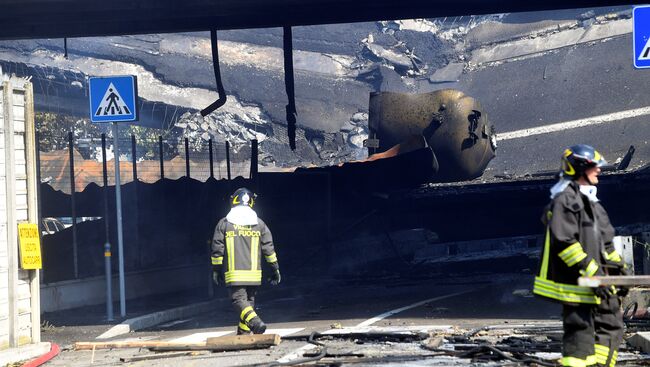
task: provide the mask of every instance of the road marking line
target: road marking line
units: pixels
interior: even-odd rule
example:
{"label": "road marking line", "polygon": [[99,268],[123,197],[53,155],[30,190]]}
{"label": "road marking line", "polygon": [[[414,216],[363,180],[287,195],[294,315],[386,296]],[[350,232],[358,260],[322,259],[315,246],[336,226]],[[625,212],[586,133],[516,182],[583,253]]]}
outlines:
{"label": "road marking line", "polygon": [[209,311],[213,309],[215,304],[214,300],[210,301],[206,301],[159,311],[149,314],[139,316],[122,321],[121,323],[112,327],[102,334],[96,337],[96,339],[106,339],[130,332],[147,328],[163,323],[182,318]]}
{"label": "road marking line", "polygon": [[102,334],[96,337],[96,339],[106,339],[114,337],[118,335],[120,335],[128,333],[131,331],[131,327],[128,323],[124,322],[119,324],[115,325],[108,330]]}
{"label": "road marking line", "polygon": [[161,336],[157,335],[153,335],[155,336],[151,336],[135,337],[127,338],[116,340],[114,341],[117,342],[123,342],[142,341],[148,341],[157,339]]}
{"label": "road marking line", "polygon": [[218,337],[226,335],[233,333],[233,331],[214,331],[212,332],[206,332],[196,333],[185,336],[171,340],[172,342],[185,343],[196,343],[205,342],[209,338],[214,337]]}
{"label": "road marking line", "polygon": [[310,344],[306,344],[290,353],[287,354],[277,360],[276,362],[281,363],[285,363],[290,362],[299,358],[302,358],[305,352],[309,351],[316,348],[316,345]]}
{"label": "road marking line", "polygon": [[287,328],[281,329],[283,328],[279,328],[275,329],[267,329],[264,334],[277,334],[281,336],[282,337],[294,334],[304,330],[304,328]]}
{"label": "road marking line", "polygon": [[641,116],[650,115],[650,106],[641,108],[623,111],[607,114],[581,119],[569,121],[531,128],[502,133],[497,133],[497,141],[501,141],[555,132],[583,127],[611,122],[615,122],[627,119]]}
{"label": "road marking line", "polygon": [[[406,310],[418,307],[434,301],[445,299],[475,291],[475,289],[469,290],[431,298],[421,301],[396,309],[383,313],[358,324],[351,328],[346,328],[346,332],[357,332],[357,330],[367,327],[376,322]],[[305,352],[316,348],[316,345],[311,344],[307,344],[285,355],[275,362],[285,363],[302,357]],[[337,333],[330,329],[321,333],[325,334],[329,332]],[[448,326],[441,326],[446,328]]]}
{"label": "road marking line", "polygon": [[[195,333],[181,337],[170,340],[173,342],[186,343],[194,343],[205,342],[208,338],[224,336],[233,333],[233,331],[214,331],[210,332],[205,332]],[[275,329],[267,329],[265,334],[277,334],[282,337],[297,333],[305,329],[303,328],[279,328]]]}
{"label": "road marking line", "polygon": [[464,291],[442,296],[430,298],[416,303],[383,313],[379,315],[360,323],[356,326],[357,328],[371,325],[374,323],[391,316],[404,311],[424,305],[431,302],[448,298],[471,292],[472,290],[467,290],[469,291]]}

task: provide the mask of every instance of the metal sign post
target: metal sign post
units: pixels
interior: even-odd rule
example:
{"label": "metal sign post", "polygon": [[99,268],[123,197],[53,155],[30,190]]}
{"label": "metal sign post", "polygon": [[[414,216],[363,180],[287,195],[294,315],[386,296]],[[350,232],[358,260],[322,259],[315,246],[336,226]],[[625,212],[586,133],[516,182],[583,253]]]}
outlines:
{"label": "metal sign post", "polygon": [[112,289],[112,275],[111,273],[112,269],[111,260],[112,256],[111,249],[111,245],[109,241],[110,234],[108,217],[109,219],[108,196],[107,188],[108,186],[107,167],[106,148],[106,136],[103,132],[101,139],[102,145],[103,184],[104,190],[103,196],[104,198],[104,211],[105,233],[105,237],[106,241],[104,245],[105,272],[106,284],[106,303],[107,321],[114,321],[113,314]]}
{"label": "metal sign post", "polygon": [[118,256],[119,276],[120,304],[120,313],[122,317],[126,317],[125,292],[124,265],[123,234],[122,228],[121,191],[120,168],[119,160],[118,129],[118,123],[113,122],[114,153],[115,173],[115,184],[116,204],[117,226],[118,247],[119,257]]}
{"label": "metal sign post", "polygon": [[[126,316],[123,233],[122,222],[121,193],[120,167],[119,163],[118,122],[129,121],[137,121],[138,117],[137,101],[137,81],[135,76],[112,76],[110,77],[95,77],[89,78],[90,117],[92,122],[111,122],[113,131],[115,175],[116,212],[117,226],[119,280],[120,302],[120,314],[122,318]],[[111,290],[112,282],[110,278],[111,271],[110,250],[110,245],[108,242],[104,251],[107,258],[105,262],[107,282],[107,302],[112,302]],[[112,320],[112,304],[107,309],[107,318]]]}

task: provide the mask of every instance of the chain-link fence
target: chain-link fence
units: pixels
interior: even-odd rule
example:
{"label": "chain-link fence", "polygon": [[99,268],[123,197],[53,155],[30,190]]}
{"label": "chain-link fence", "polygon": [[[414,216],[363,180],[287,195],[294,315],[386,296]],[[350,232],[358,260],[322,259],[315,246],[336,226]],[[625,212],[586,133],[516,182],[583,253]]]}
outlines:
{"label": "chain-link fence", "polygon": [[[252,142],[234,144],[201,140],[192,142],[185,138],[139,138],[133,135],[129,137],[119,137],[118,142],[119,162],[121,183],[126,184],[136,179],[142,182],[153,183],[163,178],[174,179],[189,177],[203,182],[212,177],[218,180],[234,178],[239,176],[249,178],[251,170],[251,156]],[[76,137],[71,133],[62,132],[54,133],[38,133],[39,155],[39,162],[41,182],[48,183],[53,189],[68,193],[72,190],[83,191],[91,182],[103,187],[105,172],[109,187],[115,184],[115,145],[112,137]]]}

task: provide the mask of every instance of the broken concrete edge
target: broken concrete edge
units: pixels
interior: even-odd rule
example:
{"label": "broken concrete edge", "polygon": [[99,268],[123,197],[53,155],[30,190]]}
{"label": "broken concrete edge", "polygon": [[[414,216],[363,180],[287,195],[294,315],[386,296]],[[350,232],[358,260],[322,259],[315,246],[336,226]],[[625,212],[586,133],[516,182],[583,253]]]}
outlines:
{"label": "broken concrete edge", "polygon": [[645,353],[650,353],[650,332],[637,332],[626,340],[628,344],[640,350]]}
{"label": "broken concrete edge", "polygon": [[102,334],[95,339],[108,339],[120,335],[150,327],[166,322],[206,312],[216,307],[217,299],[209,301],[202,302],[161,311],[125,320],[121,323],[112,327]]}
{"label": "broken concrete edge", "polygon": [[30,360],[37,357],[49,352],[51,348],[51,343],[47,342],[40,342],[42,343],[29,344],[21,346],[0,351],[0,366],[5,366],[9,364],[13,364],[17,362],[23,361]]}

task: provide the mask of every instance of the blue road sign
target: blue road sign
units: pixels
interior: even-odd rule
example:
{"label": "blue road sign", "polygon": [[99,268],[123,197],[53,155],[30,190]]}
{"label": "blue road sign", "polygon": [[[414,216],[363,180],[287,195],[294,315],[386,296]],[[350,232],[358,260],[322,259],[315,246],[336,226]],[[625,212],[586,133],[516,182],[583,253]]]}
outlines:
{"label": "blue road sign", "polygon": [[634,61],[635,68],[650,68],[650,6],[638,6],[633,9],[633,25]]}
{"label": "blue road sign", "polygon": [[89,90],[90,112],[91,122],[113,122],[134,121],[138,120],[137,97],[137,80],[135,76],[113,76],[109,77],[93,77],[89,78]]}

